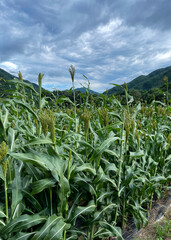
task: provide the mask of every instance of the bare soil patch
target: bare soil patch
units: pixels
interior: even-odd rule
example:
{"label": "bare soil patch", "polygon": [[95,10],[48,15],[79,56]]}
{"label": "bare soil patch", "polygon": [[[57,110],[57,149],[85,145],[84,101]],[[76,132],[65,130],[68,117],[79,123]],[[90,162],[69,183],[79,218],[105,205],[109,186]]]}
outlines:
{"label": "bare soil patch", "polygon": [[[162,199],[155,202],[151,211],[150,212],[150,216],[148,225],[144,228],[143,228],[135,234],[134,235],[132,238],[132,239],[139,240],[171,240],[171,191],[168,191]],[[161,234],[161,238],[160,236]]]}

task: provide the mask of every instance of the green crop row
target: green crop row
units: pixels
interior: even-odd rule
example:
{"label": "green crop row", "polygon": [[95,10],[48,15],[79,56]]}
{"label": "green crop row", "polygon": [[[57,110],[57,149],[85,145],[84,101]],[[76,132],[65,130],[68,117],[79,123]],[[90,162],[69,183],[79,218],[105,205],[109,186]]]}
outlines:
{"label": "green crop row", "polygon": [[[39,86],[39,94],[34,90],[32,86],[23,82],[21,74],[19,80],[10,80],[15,82],[16,88],[13,92],[13,97],[9,99],[1,98],[0,103],[0,239],[40,240],[107,239],[112,236],[122,240],[122,230],[132,218],[138,229],[148,223],[148,210],[152,207],[153,199],[157,197],[160,198],[169,187],[171,180],[171,107],[167,104],[154,100],[150,106],[132,105],[133,98],[129,95],[125,84],[125,94],[127,105],[123,106],[115,97],[104,96],[100,108],[88,102],[89,94],[87,90],[85,101],[78,106],[74,98],[74,102],[67,98],[56,99],[53,103],[53,108],[41,94],[41,87],[43,75],[39,74],[38,80]],[[74,68],[70,68],[74,91]],[[67,101],[70,107],[64,106]],[[29,87],[29,93],[25,90]]]}

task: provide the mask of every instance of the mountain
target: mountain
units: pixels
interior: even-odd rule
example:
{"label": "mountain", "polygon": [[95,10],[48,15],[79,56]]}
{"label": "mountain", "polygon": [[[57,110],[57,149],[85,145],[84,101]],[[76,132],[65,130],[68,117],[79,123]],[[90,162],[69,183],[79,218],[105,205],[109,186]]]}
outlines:
{"label": "mountain", "polygon": [[[159,69],[154,71],[147,75],[142,75],[136,78],[127,84],[129,90],[134,90],[132,89],[139,90],[149,90],[155,88],[162,88],[162,87],[164,84],[163,78],[166,76],[167,76],[169,81],[171,81],[171,66],[168,67]],[[114,87],[110,89],[109,88],[108,93],[109,95],[116,94],[121,91],[121,88],[119,87]],[[104,93],[106,93],[105,91]]]}
{"label": "mountain", "polygon": [[[142,99],[144,100],[146,99],[150,101],[155,94],[156,98],[161,99],[162,97],[162,93],[160,93],[156,92],[157,87],[158,88],[164,91],[165,93],[166,89],[163,79],[166,75],[167,76],[169,81],[169,94],[171,94],[171,66],[168,67],[159,69],[152,72],[146,76],[142,75],[136,78],[127,84],[128,86],[129,92],[134,98],[134,99],[138,101]],[[10,83],[10,81],[7,82],[2,79],[9,80],[11,80],[17,77],[11,74],[0,68],[0,93],[4,93],[6,90],[9,92],[15,88],[14,83]],[[120,96],[124,95],[124,90],[119,87],[114,87],[108,90],[108,95],[120,95]],[[68,93],[68,91],[58,91],[57,95],[60,97],[61,96],[67,96],[72,98],[72,93]],[[50,97],[53,95],[48,91],[42,88],[42,92],[44,96]],[[37,84],[24,80],[24,82],[31,84],[37,92],[39,88]],[[79,99],[79,91],[80,91],[85,94],[86,89],[84,88],[76,88],[76,92]],[[97,92],[90,90],[90,93],[94,94],[98,94]],[[106,93],[105,91],[104,94]]]}
{"label": "mountain", "polygon": [[[83,93],[86,93],[86,88],[77,88],[74,90],[79,91]],[[90,90],[88,91],[92,94],[99,94],[99,93],[92,90]]]}
{"label": "mountain", "polygon": [[6,79],[10,80],[15,78],[16,77],[12,75],[4,70],[0,68],[0,78],[2,78],[8,80]]}
{"label": "mountain", "polygon": [[[10,80],[11,80],[15,78],[19,78],[11,74],[0,68],[0,79],[1,91],[5,89],[6,89],[6,82],[5,82],[1,79]],[[29,82],[31,81],[25,80],[23,81],[30,84],[32,84],[36,91],[38,91],[39,88],[37,84],[33,83]],[[77,88],[74,90],[79,91],[85,93],[86,91],[86,89],[84,88]],[[99,94],[99,93],[92,90],[89,90],[90,93],[95,94]]]}
{"label": "mountain", "polygon": [[[13,82],[11,85],[10,82],[8,84],[7,82],[3,80],[11,80],[15,78],[19,79],[18,78],[18,77],[15,76],[0,68],[0,92],[3,92],[5,90],[12,89],[14,88],[13,84],[14,86]],[[26,83],[32,84],[32,85],[37,92],[39,88],[39,86],[38,85],[27,80],[22,80]]]}

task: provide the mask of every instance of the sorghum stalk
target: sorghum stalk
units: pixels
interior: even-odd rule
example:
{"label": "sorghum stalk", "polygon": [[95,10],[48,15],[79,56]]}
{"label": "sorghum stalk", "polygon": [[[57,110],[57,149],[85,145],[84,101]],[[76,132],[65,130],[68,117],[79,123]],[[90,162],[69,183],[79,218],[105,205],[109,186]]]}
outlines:
{"label": "sorghum stalk", "polygon": [[6,213],[6,223],[8,223],[8,217],[9,219],[8,214],[9,216],[8,211],[8,198],[7,189],[8,191],[6,178],[5,176],[5,199]]}
{"label": "sorghum stalk", "polygon": [[[124,227],[125,221],[125,215],[126,201],[126,189],[124,189],[123,205],[122,218],[122,229]],[[123,173],[124,179],[125,177],[125,160],[122,165]],[[127,143],[127,139],[125,142],[125,148],[124,152],[127,153],[127,145],[128,147]],[[130,121],[130,119],[127,119],[127,121]],[[128,140],[128,137],[127,138]]]}
{"label": "sorghum stalk", "polygon": [[54,147],[55,152],[57,152],[56,146],[56,142],[55,129],[55,117],[52,111],[50,111],[49,114],[50,119],[49,124],[50,131],[51,135],[51,137]]}
{"label": "sorghum stalk", "polygon": [[86,108],[88,105],[89,97],[90,83],[88,79],[88,88],[86,88]]}
{"label": "sorghum stalk", "polygon": [[[7,173],[7,160],[6,160],[2,163],[2,167],[5,180],[4,183],[5,197],[6,213],[6,223],[8,223],[8,202],[7,187],[6,175]],[[4,141],[3,141],[0,146],[0,162],[4,160],[8,152],[8,147]]]}
{"label": "sorghum stalk", "polygon": [[49,188],[50,196],[50,205],[51,213],[51,217],[53,214],[53,205],[52,192],[52,188]]}
{"label": "sorghum stalk", "polygon": [[126,98],[127,110],[129,114],[129,110],[128,99],[128,88],[126,83],[124,83],[125,94]]}
{"label": "sorghum stalk", "polygon": [[[74,102],[74,108],[75,122],[76,120],[76,107],[75,92],[74,82],[75,74],[75,68],[72,64],[69,69],[70,75],[71,75],[72,83],[73,92]],[[76,123],[76,132],[77,130],[77,121]]]}
{"label": "sorghum stalk", "polygon": [[33,109],[35,106],[35,104],[33,94],[32,90],[31,89],[30,96],[31,94],[31,98]]}
{"label": "sorghum stalk", "polygon": [[[19,70],[18,75],[19,80],[23,82],[23,77],[20,71]],[[26,100],[25,87],[23,85],[23,90],[24,100]]]}
{"label": "sorghum stalk", "polygon": [[[130,130],[131,121],[130,120],[130,115],[128,101],[128,88],[126,83],[124,83],[125,92],[127,108],[127,111],[124,112],[124,122],[121,135],[121,140],[123,137],[123,132],[125,127],[126,135],[126,137],[124,142],[125,144],[125,154],[127,151],[127,143]],[[123,142],[121,143],[120,156],[120,160],[119,173],[118,186],[118,190],[119,192],[121,181],[121,172],[122,170],[125,171],[124,161],[123,152]],[[122,214],[122,227],[124,226],[125,220],[125,216],[126,198],[126,194],[124,189],[123,209]],[[116,211],[115,218],[115,222],[116,224],[118,211],[118,206]],[[120,197],[119,194],[118,197]]]}
{"label": "sorghum stalk", "polygon": [[100,166],[100,163],[102,154],[100,154],[98,158],[97,170]]}
{"label": "sorghum stalk", "polygon": [[[72,151],[70,149],[68,162],[67,177],[67,178],[69,182],[70,174],[69,176],[70,172],[71,164],[72,155]],[[68,200],[66,201],[65,210],[65,217],[67,217],[68,202]],[[64,234],[63,240],[67,239],[66,238],[66,231],[65,229]]]}
{"label": "sorghum stalk", "polygon": [[41,101],[42,87],[42,81],[44,74],[39,73],[38,78],[39,92],[39,109],[41,112]]}
{"label": "sorghum stalk", "polygon": [[165,76],[163,79],[166,85],[166,103],[168,106],[168,77]]}
{"label": "sorghum stalk", "polygon": [[[44,75],[44,74],[39,73],[38,78],[39,92],[39,110],[41,113],[41,100],[42,86],[42,79]],[[40,138],[40,133],[41,125],[39,121],[38,126],[38,135]]]}
{"label": "sorghum stalk", "polygon": [[94,224],[92,224],[90,234],[89,240],[93,240],[94,236],[93,238],[94,232]]}
{"label": "sorghum stalk", "polygon": [[[91,114],[89,110],[87,109],[85,109],[81,116],[81,118],[84,122],[85,139],[87,143],[88,140],[89,126]],[[86,148],[86,159],[88,162],[87,146]]]}
{"label": "sorghum stalk", "polygon": [[66,231],[65,229],[64,234],[63,240],[66,240]]}
{"label": "sorghum stalk", "polygon": [[70,172],[71,164],[72,151],[70,149],[69,155],[68,166],[67,173],[67,177],[68,181],[70,176],[69,175]]}
{"label": "sorghum stalk", "polygon": [[[123,146],[125,141],[124,141],[123,137],[124,129],[125,117],[125,113],[124,111],[123,124],[121,132],[121,139],[122,139],[120,150],[120,161],[118,175],[118,183],[117,187],[118,193],[118,199],[120,196],[119,197],[119,192],[121,181],[121,174],[123,162]],[[116,223],[117,221],[118,211],[118,207],[117,205],[116,209],[114,222]]]}

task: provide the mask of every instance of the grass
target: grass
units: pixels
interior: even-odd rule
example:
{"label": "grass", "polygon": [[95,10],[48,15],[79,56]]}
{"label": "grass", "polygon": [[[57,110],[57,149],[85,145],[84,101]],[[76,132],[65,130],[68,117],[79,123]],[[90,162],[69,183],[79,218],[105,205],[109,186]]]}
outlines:
{"label": "grass", "polygon": [[168,219],[164,221],[163,224],[160,224],[156,225],[156,238],[157,240],[161,240],[169,238],[171,238],[171,220],[168,220]]}

